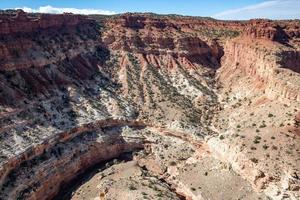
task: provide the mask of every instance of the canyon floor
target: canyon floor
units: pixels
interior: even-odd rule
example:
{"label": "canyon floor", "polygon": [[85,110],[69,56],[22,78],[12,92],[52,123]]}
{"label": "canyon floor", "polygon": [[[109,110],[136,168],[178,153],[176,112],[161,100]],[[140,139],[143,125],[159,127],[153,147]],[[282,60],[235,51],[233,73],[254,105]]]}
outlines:
{"label": "canyon floor", "polygon": [[164,199],[213,200],[300,199],[300,20],[280,20],[221,21],[208,18],[136,13],[108,16],[94,15],[84,16],[67,13],[58,15],[25,13],[21,10],[0,12],[0,200],[83,199],[103,200],[116,199]]}
{"label": "canyon floor", "polygon": [[148,136],[153,145],[149,146],[146,150],[135,152],[130,160],[120,160],[116,159],[112,161],[106,166],[95,171],[91,174],[83,179],[79,187],[74,190],[63,199],[101,199],[101,197],[108,199],[186,199],[263,199],[267,199],[264,195],[258,194],[252,189],[251,185],[240,176],[234,172],[228,164],[212,157],[206,145],[202,143],[191,143],[182,138],[163,134],[161,130],[155,130],[152,134]]}

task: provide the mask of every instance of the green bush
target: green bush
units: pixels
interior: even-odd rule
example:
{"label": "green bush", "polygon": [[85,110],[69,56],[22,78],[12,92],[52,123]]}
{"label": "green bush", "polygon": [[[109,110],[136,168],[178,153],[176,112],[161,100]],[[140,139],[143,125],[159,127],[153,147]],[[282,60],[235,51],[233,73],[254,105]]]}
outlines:
{"label": "green bush", "polygon": [[254,163],[258,163],[258,159],[254,158],[249,159]]}
{"label": "green bush", "polygon": [[137,190],[137,189],[134,185],[130,185],[129,188],[131,190]]}

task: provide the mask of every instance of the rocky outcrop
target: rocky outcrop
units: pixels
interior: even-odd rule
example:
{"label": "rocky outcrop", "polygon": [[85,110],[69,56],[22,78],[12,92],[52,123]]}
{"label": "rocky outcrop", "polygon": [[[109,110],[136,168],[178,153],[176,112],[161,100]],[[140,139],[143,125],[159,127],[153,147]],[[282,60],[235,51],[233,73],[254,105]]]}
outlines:
{"label": "rocky outcrop", "polygon": [[252,20],[248,26],[246,26],[245,31],[245,35],[246,35],[254,39],[265,39],[273,41],[277,41],[282,42],[287,41],[288,37],[281,27],[272,25],[272,23],[271,21],[261,20]]}
{"label": "rocky outcrop", "polygon": [[1,71],[11,71],[15,69],[42,67],[61,61],[65,59],[70,59],[79,55],[94,51],[99,44],[96,40],[99,36],[99,33],[96,25],[94,21],[82,16],[69,14],[56,15],[46,14],[28,15],[21,10],[16,11],[16,13],[10,14],[4,14],[0,15],[0,57]]}
{"label": "rocky outcrop", "polygon": [[9,14],[5,15],[1,15],[0,20],[0,34],[4,34],[25,33],[29,33],[35,31],[39,29],[58,28],[67,26],[76,26],[80,24],[91,23],[91,21],[84,17],[80,15],[66,14],[56,15],[46,14],[42,14],[36,17],[34,16],[28,16],[25,12],[21,10],[17,10],[15,15]]}
{"label": "rocky outcrop", "polygon": [[[61,61],[48,60],[44,60],[52,64],[50,64],[43,65],[39,67],[35,65],[35,66],[27,68],[25,67],[25,63],[22,63],[22,69],[11,70],[11,68],[7,71],[3,71],[0,77],[0,82],[2,83],[0,86],[0,90],[2,94],[0,98],[0,102],[3,104],[15,104],[20,101],[24,99],[32,99],[35,95],[48,96],[51,94],[51,90],[61,89],[61,88],[66,86],[72,84],[72,79],[83,80],[88,80],[97,72],[97,68],[96,64],[102,62],[96,60],[97,55],[93,53],[82,54],[82,51],[81,54],[73,57],[74,58],[65,58]],[[50,65],[53,64],[62,66],[64,68],[60,68]],[[96,63],[91,66],[90,62]]]}
{"label": "rocky outcrop", "polygon": [[213,154],[213,156],[230,164],[233,169],[245,179],[251,183],[253,187],[256,191],[263,191],[270,198],[276,200],[280,200],[286,198],[293,200],[299,199],[299,192],[297,192],[300,185],[300,181],[297,177],[297,172],[287,171],[287,169],[281,169],[285,174],[279,177],[275,177],[268,172],[264,171],[263,167],[256,164],[249,157],[249,156],[242,152],[240,152],[239,148],[234,148],[231,144],[221,141],[217,138],[213,138],[208,140],[208,144]]}
{"label": "rocky outcrop", "polygon": [[160,65],[164,65],[169,68],[173,68],[176,66],[188,66],[192,67],[203,66],[211,68],[218,68],[223,51],[221,46],[217,40],[203,38],[199,35],[189,33],[189,30],[194,29],[190,27],[186,32],[181,33],[182,21],[176,22],[170,19],[160,18],[151,18],[144,16],[137,16],[125,15],[118,18],[109,19],[105,23],[108,28],[108,30],[103,33],[103,44],[109,49],[113,51],[125,51],[150,57],[149,64],[156,66]]}
{"label": "rocky outcrop", "polygon": [[280,66],[280,67],[289,69],[295,72],[300,73],[300,52],[296,50],[291,50],[287,51],[283,51],[278,53],[277,56],[278,56],[280,60],[278,62]]}
{"label": "rocky outcrop", "polygon": [[286,22],[284,25],[273,21],[267,20],[250,20],[245,27],[244,32],[245,35],[250,37],[254,39],[264,39],[274,41],[281,43],[288,43],[289,40],[293,38],[299,38],[300,36],[300,28],[297,24],[297,23]]}
{"label": "rocky outcrop", "polygon": [[[225,84],[233,84],[232,81],[236,81],[236,77],[250,77],[254,87],[259,91],[263,90],[272,98],[286,98],[292,100],[300,101],[299,86],[297,75],[290,71],[281,70],[283,68],[291,68],[296,71],[298,69],[297,62],[293,62],[294,65],[291,64],[293,60],[287,59],[284,52],[279,53],[268,48],[263,47],[264,44],[257,43],[257,45],[248,45],[252,41],[247,38],[240,39],[227,42],[224,51],[226,52],[222,60],[222,67],[219,71],[219,80]],[[286,52],[287,55],[293,54],[297,55],[297,52]],[[293,83],[294,84],[287,84],[287,79]],[[272,49],[273,44],[267,43]],[[294,59],[298,59],[295,55]]]}
{"label": "rocky outcrop", "polygon": [[[0,194],[0,199],[52,199],[62,187],[88,168],[102,161],[108,160],[117,157],[122,153],[131,151],[142,148],[145,141],[141,135],[137,135],[122,133],[122,127],[129,125],[141,127],[143,123],[133,121],[105,120],[94,124],[90,124],[76,128],[68,132],[60,133],[53,137],[44,140],[42,144],[32,147],[22,154],[15,158],[10,159],[6,163],[2,165],[0,174],[2,191]],[[115,129],[106,136],[105,130],[111,127]]]}

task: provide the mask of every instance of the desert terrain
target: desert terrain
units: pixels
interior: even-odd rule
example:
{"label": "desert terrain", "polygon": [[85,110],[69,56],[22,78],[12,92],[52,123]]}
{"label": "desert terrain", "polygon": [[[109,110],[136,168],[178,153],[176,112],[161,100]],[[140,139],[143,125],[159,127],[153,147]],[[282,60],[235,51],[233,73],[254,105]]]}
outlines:
{"label": "desert terrain", "polygon": [[84,16],[67,13],[63,14],[31,14],[18,9],[0,12],[0,200],[26,199],[35,200],[47,199],[100,200],[164,199],[209,200],[265,200],[300,199],[300,20],[274,20],[224,21],[207,18],[172,15],[158,15],[150,13],[130,13],[109,16],[95,15]]}

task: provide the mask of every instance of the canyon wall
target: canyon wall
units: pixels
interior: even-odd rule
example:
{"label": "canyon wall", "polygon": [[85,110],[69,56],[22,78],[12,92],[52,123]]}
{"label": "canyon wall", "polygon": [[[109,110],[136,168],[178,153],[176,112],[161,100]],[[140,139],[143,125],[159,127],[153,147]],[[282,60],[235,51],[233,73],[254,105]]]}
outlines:
{"label": "canyon wall", "polygon": [[[270,99],[296,102],[300,102],[299,69],[299,43],[300,31],[297,21],[283,21],[255,20],[243,22],[234,21],[228,22],[204,18],[173,16],[164,16],[149,14],[129,14],[107,17],[92,16],[86,17],[71,14],[55,15],[42,14],[28,15],[21,11],[0,15],[0,104],[1,186],[0,199],[50,199],[57,194],[58,190],[83,171],[97,163],[117,156],[123,152],[143,148],[145,141],[141,133],[145,126],[161,127],[188,133],[192,136],[201,138],[214,136],[217,130],[212,127],[212,119],[222,108],[218,99],[222,92],[217,86],[229,91],[235,87],[241,92],[265,95]],[[132,130],[126,132],[129,126]]]}
{"label": "canyon wall", "polygon": [[[217,65],[220,58],[219,47],[216,43],[211,47],[198,37],[165,38],[162,34],[163,30],[154,31],[149,42],[144,37],[141,45],[137,36],[129,27],[124,27],[131,35],[113,33],[116,28],[110,26],[111,22],[105,22],[106,31],[95,21],[79,16],[78,20],[72,21],[73,15],[38,15],[34,20],[19,10],[16,14],[2,17],[11,21],[10,26],[0,34],[0,52],[1,72],[0,77],[1,107],[0,121],[1,159],[1,199],[51,199],[61,188],[86,169],[100,162],[116,157],[123,152],[142,148],[144,143],[143,137],[133,135],[134,130],[128,132],[128,139],[121,135],[119,128],[129,126],[142,131],[144,124],[139,121],[154,122],[158,126],[170,126],[183,129],[188,121],[193,121],[190,129],[196,132],[201,125],[196,119],[200,119],[200,111],[192,112],[196,105],[189,99],[187,90],[200,91],[204,99],[212,93],[205,82],[201,83],[194,77],[200,77],[196,66],[203,64],[211,69],[216,67],[210,61]],[[176,81],[176,75],[167,71],[160,71],[160,67],[166,69],[175,69],[184,73],[180,74],[181,84]],[[171,110],[175,107],[178,114],[174,116]],[[14,28],[28,26],[25,30]],[[193,60],[194,55],[199,55],[199,59]],[[42,23],[44,17],[49,25]],[[7,26],[4,19],[0,25]],[[186,87],[186,91],[182,91],[182,85]],[[161,46],[155,46],[157,40]],[[107,132],[107,126],[113,130]],[[117,40],[110,43],[110,38]],[[189,55],[190,48],[195,48]],[[197,134],[207,134],[203,131]],[[145,70],[140,70],[142,65]]]}
{"label": "canyon wall", "polygon": [[[241,36],[232,40],[227,41],[224,46],[224,55],[221,62],[221,67],[217,71],[217,75],[220,101],[224,106],[217,116],[215,125],[219,125],[217,132],[224,133],[218,138],[208,139],[208,144],[213,152],[214,156],[230,164],[234,170],[251,183],[256,190],[265,193],[270,199],[299,199],[298,191],[300,183],[298,176],[298,170],[299,160],[294,158],[299,154],[299,131],[297,123],[294,119],[297,115],[300,101],[299,60],[298,56],[299,48],[299,26],[288,21],[285,27],[272,21],[260,20],[251,20]],[[290,136],[294,139],[284,139]],[[290,149],[296,152],[290,154]],[[283,153],[284,149],[288,154]],[[272,146],[270,150],[268,145]],[[271,160],[278,156],[275,160]]]}
{"label": "canyon wall", "polygon": [[[88,168],[102,161],[118,157],[121,153],[134,151],[143,148],[143,137],[138,134],[136,136],[132,131],[130,135],[122,134],[122,124],[124,123],[116,121],[110,125],[109,121],[98,123],[104,125],[95,128],[97,129],[79,127],[74,131],[58,134],[58,139],[52,138],[48,140],[44,140],[43,144],[32,148],[17,159],[10,160],[7,164],[2,165],[1,170],[1,186],[2,190],[0,194],[0,199],[51,199],[57,194],[59,190],[77,176]],[[109,127],[114,124],[113,128]]]}
{"label": "canyon wall", "polygon": [[57,15],[44,14],[29,16],[21,10],[18,10],[15,15],[1,15],[0,24],[0,57],[1,71],[6,70],[11,70],[23,68],[47,66],[52,63],[75,57],[80,54],[94,51],[95,46],[99,46],[99,42],[94,41],[99,37],[95,22],[82,16],[69,14]]}
{"label": "canyon wall", "polygon": [[12,34],[22,32],[22,33],[26,32],[30,33],[39,29],[58,28],[62,28],[64,26],[75,26],[86,23],[90,23],[91,21],[84,17],[80,15],[66,14],[57,15],[47,14],[42,14],[38,16],[28,16],[25,12],[21,10],[17,10],[15,15],[13,14],[2,14],[0,18],[0,34]]}
{"label": "canyon wall", "polygon": [[[219,80],[225,84],[233,84],[237,77],[250,77],[254,87],[259,91],[264,90],[270,98],[286,98],[291,100],[300,101],[300,86],[298,81],[297,72],[299,69],[298,63],[299,63],[297,51],[278,51],[274,45],[268,41],[260,40],[256,40],[253,45],[254,41],[246,37],[227,42],[224,49],[225,55],[222,59],[222,67],[219,71]],[[292,70],[285,70],[290,69]]]}

